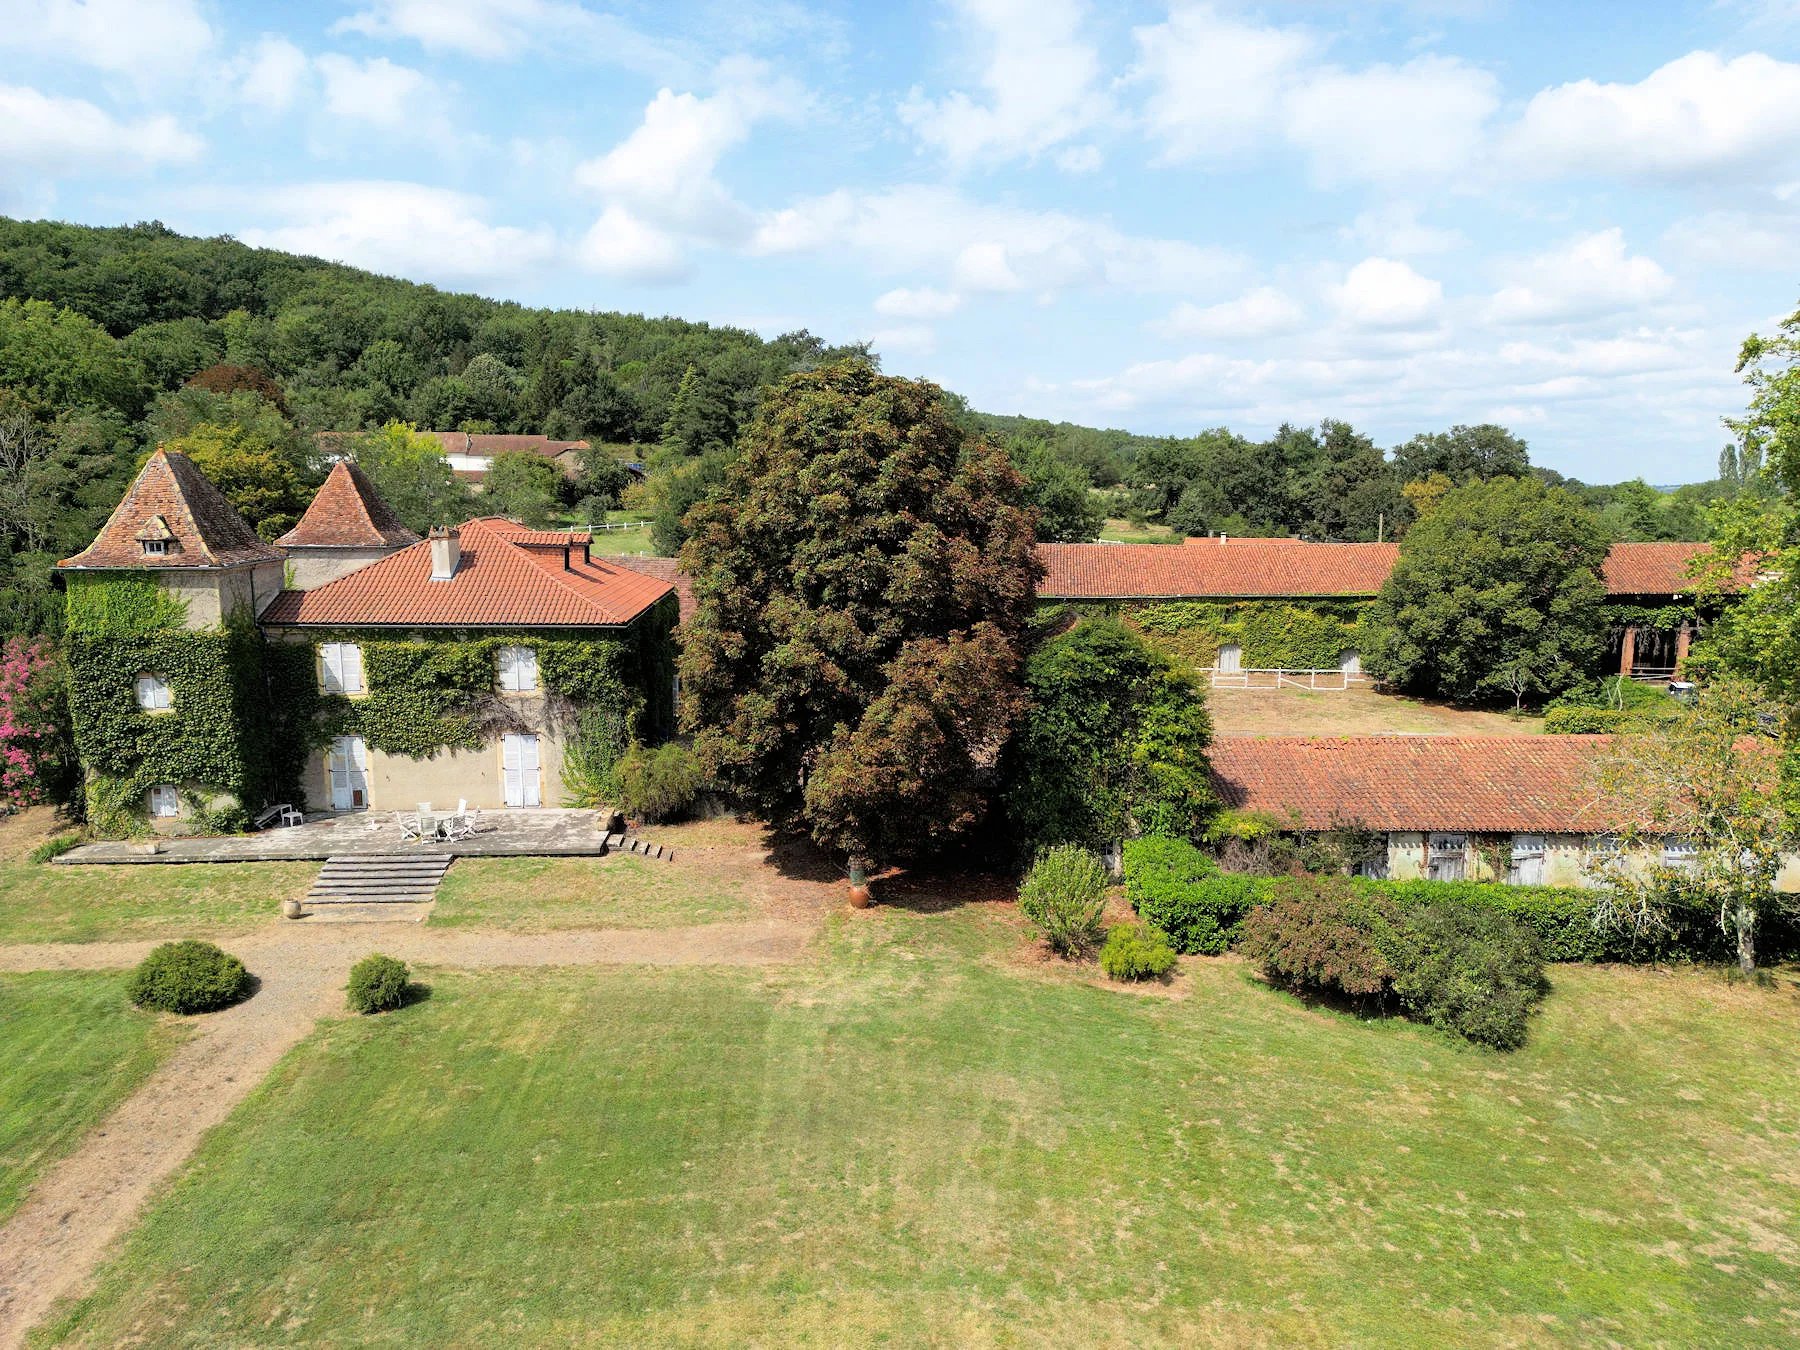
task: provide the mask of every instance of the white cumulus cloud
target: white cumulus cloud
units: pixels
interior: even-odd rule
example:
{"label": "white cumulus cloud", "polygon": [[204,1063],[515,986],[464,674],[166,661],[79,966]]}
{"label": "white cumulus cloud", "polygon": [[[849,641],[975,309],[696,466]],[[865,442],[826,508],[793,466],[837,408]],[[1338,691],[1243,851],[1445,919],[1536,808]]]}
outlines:
{"label": "white cumulus cloud", "polygon": [[1139,58],[1130,78],[1149,87],[1142,113],[1147,128],[1162,144],[1166,158],[1213,160],[1239,153],[1258,145],[1276,123],[1290,78],[1318,51],[1319,42],[1304,29],[1259,26],[1223,16],[1208,4],[1177,4],[1163,23],[1134,29]]}
{"label": "white cumulus cloud", "polygon": [[[987,51],[978,95],[959,90],[934,100],[915,88],[899,109],[901,117],[925,145],[942,153],[953,165],[964,166],[980,160],[1037,155],[1077,135],[1106,115],[1108,103],[1098,86],[1102,71],[1098,52],[1082,31],[1087,13],[1078,0],[954,0],[960,19]],[[1090,171],[1099,161],[1080,152],[1065,167],[1077,172]]]}
{"label": "white cumulus cloud", "polygon": [[1628,253],[1622,228],[1615,227],[1576,238],[1560,246],[1508,267],[1508,283],[1495,293],[1489,304],[1490,317],[1502,323],[1529,323],[1573,320],[1638,308],[1667,294],[1674,284],[1666,271],[1652,258]]}
{"label": "white cumulus cloud", "polygon": [[884,293],[875,300],[874,308],[877,313],[890,317],[912,319],[933,319],[946,317],[956,312],[962,306],[962,297],[957,293],[925,288],[897,288]]}
{"label": "white cumulus cloud", "polygon": [[239,56],[234,66],[237,75],[235,93],[240,102],[270,113],[284,112],[295,102],[309,74],[310,62],[305,52],[281,35],[265,34]]}
{"label": "white cumulus cloud", "polygon": [[650,37],[616,16],[567,0],[366,0],[364,6],[331,25],[332,34],[353,33],[373,38],[412,40],[431,52],[447,52],[487,61],[511,61],[529,52],[579,56],[646,71],[674,72],[684,64],[666,43]]}
{"label": "white cumulus cloud", "polygon": [[1541,91],[1531,99],[1506,141],[1507,155],[1519,171],[1538,175],[1585,174],[1655,178],[1704,177],[1756,169],[1775,162],[1793,163],[1800,155],[1800,65],[1753,52],[1727,61],[1713,52],[1697,51],[1667,63],[1633,85],[1582,80]]}
{"label": "white cumulus cloud", "polygon": [[669,233],[638,217],[625,207],[616,204],[606,208],[585,235],[577,249],[577,259],[586,269],[622,280],[648,284],[666,284],[684,279],[691,271],[680,242]]}
{"label": "white cumulus cloud", "polygon": [[277,223],[237,232],[246,243],[325,257],[382,272],[442,283],[488,283],[529,274],[553,261],[558,251],[557,239],[547,227],[524,228],[489,223],[487,202],[472,195],[411,182],[362,180],[291,185],[259,194],[231,196],[234,207],[263,215]]}
{"label": "white cumulus cloud", "polygon": [[1304,310],[1295,300],[1276,288],[1264,286],[1253,289],[1234,299],[1205,307],[1188,302],[1179,303],[1171,313],[1149,325],[1153,331],[1170,338],[1210,338],[1246,340],[1281,335],[1299,330],[1305,320]]}
{"label": "white cumulus cloud", "polygon": [[1352,267],[1341,284],[1331,288],[1331,297],[1343,318],[1353,326],[1371,328],[1413,328],[1431,322],[1441,309],[1443,296],[1441,282],[1423,276],[1403,261],[1371,256]]}
{"label": "white cumulus cloud", "polygon": [[195,0],[10,0],[0,21],[0,51],[12,50],[57,57],[146,83],[157,78],[187,72],[198,76],[197,64],[213,45],[214,33]]}
{"label": "white cumulus cloud", "polygon": [[35,170],[54,177],[93,172],[139,173],[167,164],[187,163],[199,157],[204,144],[169,115],[122,121],[85,100],[49,95],[25,86],[0,85],[0,165]]}
{"label": "white cumulus cloud", "polygon": [[1354,71],[1328,69],[1312,72],[1289,91],[1286,113],[1288,138],[1308,153],[1315,178],[1326,184],[1356,181],[1402,181],[1422,176],[1445,177],[1466,169],[1481,143],[1487,122],[1499,104],[1498,82],[1487,72],[1455,58],[1423,56],[1399,66],[1377,65]]}
{"label": "white cumulus cloud", "polygon": [[323,82],[324,106],[332,116],[392,130],[433,123],[441,120],[435,104],[428,96],[429,84],[422,72],[379,57],[363,61],[333,53],[317,57],[316,65]]}

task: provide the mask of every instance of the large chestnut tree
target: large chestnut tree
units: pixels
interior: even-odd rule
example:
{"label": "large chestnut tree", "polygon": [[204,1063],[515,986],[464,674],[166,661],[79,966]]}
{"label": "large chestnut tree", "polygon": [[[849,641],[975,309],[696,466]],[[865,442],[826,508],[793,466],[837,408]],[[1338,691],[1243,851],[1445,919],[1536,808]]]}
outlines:
{"label": "large chestnut tree", "polygon": [[804,827],[820,843],[864,863],[926,854],[966,834],[984,816],[997,784],[998,760],[1023,707],[1021,638],[1034,606],[1038,567],[1023,482],[1002,450],[963,431],[932,384],[889,377],[854,359],[791,376],[770,391],[745,433],[722,490],[690,511],[682,563],[693,579],[698,611],[684,628],[681,719],[713,776],[776,823]]}

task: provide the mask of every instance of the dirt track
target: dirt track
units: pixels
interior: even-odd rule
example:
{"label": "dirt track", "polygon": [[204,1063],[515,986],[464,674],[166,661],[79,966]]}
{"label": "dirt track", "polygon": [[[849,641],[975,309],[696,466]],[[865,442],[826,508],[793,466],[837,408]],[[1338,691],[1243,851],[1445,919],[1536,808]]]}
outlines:
{"label": "dirt track", "polygon": [[[306,927],[304,923],[278,923],[229,942],[261,982],[253,997],[226,1011],[194,1019],[197,1033],[36,1185],[0,1234],[0,1350],[13,1350],[59,1298],[79,1292],[151,1194],[322,1016],[342,1011],[346,974],[355,960],[378,950],[422,966],[473,968],[657,964],[756,965],[795,959],[816,930],[816,922],[771,919],[685,928],[582,931],[525,935],[480,930],[438,931],[408,923]],[[127,968],[142,958],[155,942],[0,945],[0,971]]]}

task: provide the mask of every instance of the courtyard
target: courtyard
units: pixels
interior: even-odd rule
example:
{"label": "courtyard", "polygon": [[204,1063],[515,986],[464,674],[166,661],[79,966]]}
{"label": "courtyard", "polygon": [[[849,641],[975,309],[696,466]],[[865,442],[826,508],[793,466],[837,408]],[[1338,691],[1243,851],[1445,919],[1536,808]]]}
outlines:
{"label": "courtyard", "polygon": [[[5,1341],[73,1345],[812,1342],[1314,1344],[1785,1344],[1800,1330],[1799,999],[1791,982],[1744,987],[1707,970],[1561,966],[1525,1049],[1499,1057],[1398,1021],[1368,1020],[1271,991],[1237,958],[1187,958],[1171,984],[1131,991],[1037,954],[1002,883],[962,873],[894,878],[873,911],[848,912],[834,871],[744,823],[680,826],[673,866],[630,858],[460,859],[428,923],[315,927],[274,919],[269,880],[294,864],[58,869],[9,860],[1,917],[20,899],[33,917],[0,930],[0,1147],[11,1189],[0,1192],[0,1280],[12,1298]],[[200,915],[263,983],[231,1011],[179,1022],[126,1007],[123,972],[157,938],[191,933]],[[395,1014],[360,1019],[342,1012],[343,972],[372,949],[409,959],[428,994]],[[110,893],[122,871],[151,888],[116,920],[64,878]],[[201,901],[175,882],[214,873]],[[4,846],[16,858],[27,828],[14,820]]]}

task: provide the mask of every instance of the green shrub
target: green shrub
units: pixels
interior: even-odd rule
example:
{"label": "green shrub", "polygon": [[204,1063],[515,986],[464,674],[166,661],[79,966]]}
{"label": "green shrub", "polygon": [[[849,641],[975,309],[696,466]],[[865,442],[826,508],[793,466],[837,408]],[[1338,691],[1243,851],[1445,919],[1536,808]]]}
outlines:
{"label": "green shrub", "polygon": [[628,817],[651,823],[668,823],[688,815],[704,782],[704,773],[695,754],[687,746],[672,742],[653,750],[635,742],[616,762],[611,776],[613,804]]}
{"label": "green shrub", "polygon": [[1528,1017],[1547,990],[1541,945],[1530,930],[1502,912],[1442,900],[1402,908],[1382,939],[1395,972],[1392,990],[1408,1016],[1492,1048],[1510,1050],[1524,1043]]}
{"label": "green shrub", "polygon": [[1297,878],[1280,883],[1271,901],[1252,910],[1242,922],[1239,948],[1275,982],[1294,989],[1341,994],[1360,999],[1383,998],[1390,992],[1396,972],[1382,946],[1392,919],[1392,902],[1358,890],[1341,879]]}
{"label": "green shrub", "polygon": [[188,1014],[215,1011],[238,1001],[249,993],[252,979],[241,961],[212,944],[193,939],[162,944],[149,953],[133,972],[128,983],[128,995],[137,1005],[173,1013]]}
{"label": "green shrub", "polygon": [[1266,896],[1271,882],[1266,878],[1220,873],[1215,863],[1191,843],[1177,839],[1148,838],[1129,841],[1124,848],[1126,895],[1138,914],[1162,930],[1180,953],[1217,955],[1227,949],[1245,915]]}
{"label": "green shrub", "polygon": [[1023,914],[1053,950],[1064,956],[1074,956],[1091,949],[1099,939],[1107,878],[1104,866],[1096,855],[1076,845],[1059,845],[1041,850],[1019,889],[1019,905]]}
{"label": "green shrub", "polygon": [[347,1005],[352,1011],[367,1014],[398,1008],[404,1004],[410,984],[410,970],[403,961],[381,954],[371,954],[355,964],[348,975]]}
{"label": "green shrub", "polygon": [[29,855],[30,862],[37,864],[44,864],[70,851],[82,843],[80,836],[73,834],[64,834],[45,840],[32,849]]}
{"label": "green shrub", "polygon": [[1099,958],[1103,970],[1112,980],[1135,981],[1165,976],[1176,965],[1177,956],[1166,935],[1154,926],[1140,923],[1121,923],[1110,928]]}
{"label": "green shrub", "polygon": [[1638,726],[1643,719],[1632,711],[1603,707],[1557,707],[1546,710],[1544,721],[1545,733],[1570,735],[1587,734],[1610,734]]}

